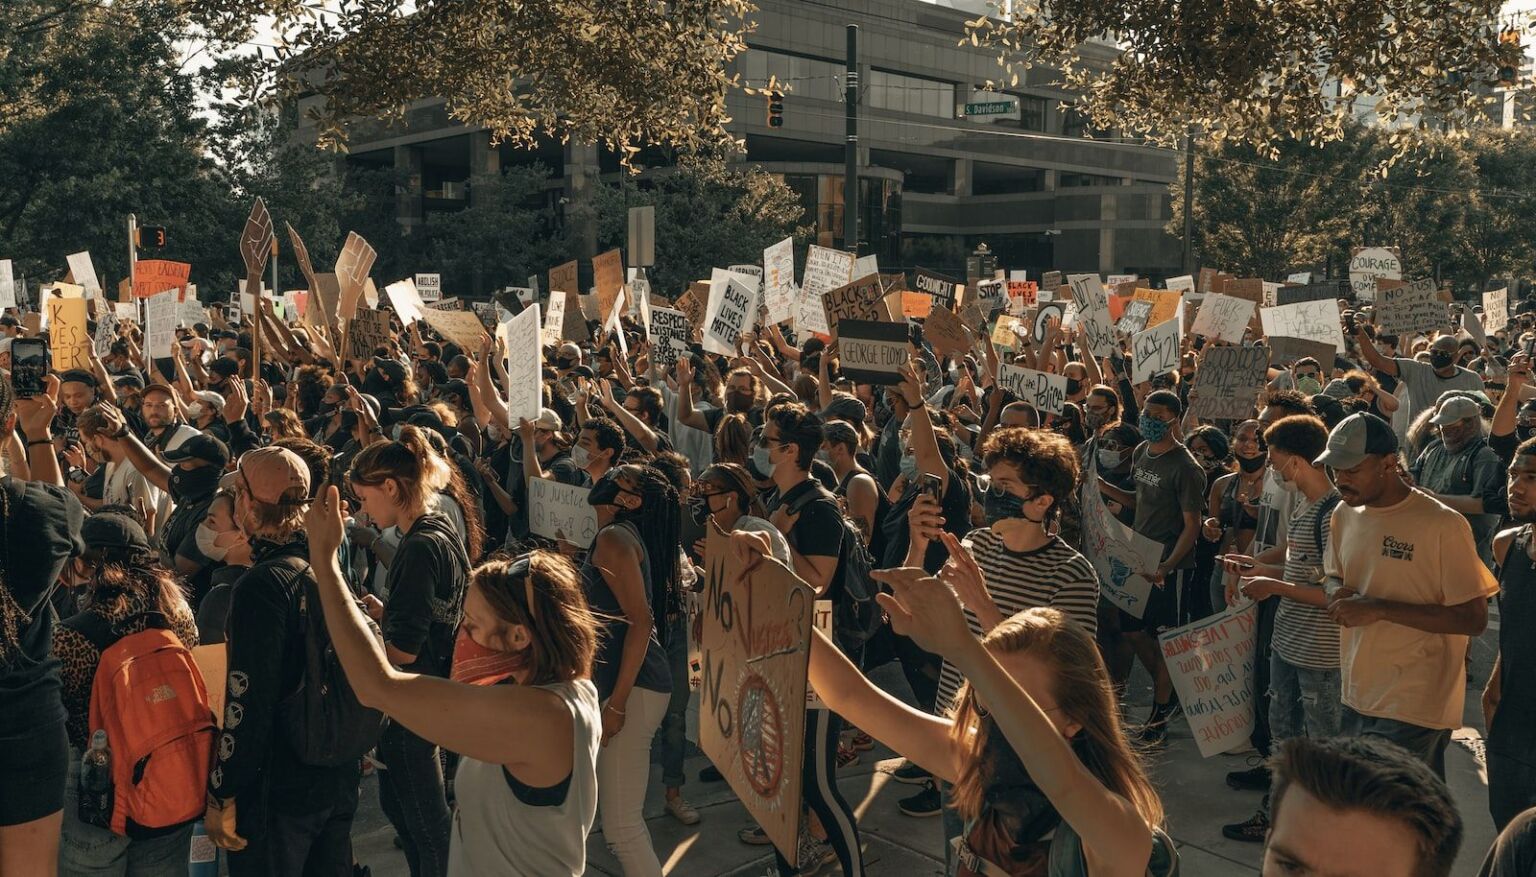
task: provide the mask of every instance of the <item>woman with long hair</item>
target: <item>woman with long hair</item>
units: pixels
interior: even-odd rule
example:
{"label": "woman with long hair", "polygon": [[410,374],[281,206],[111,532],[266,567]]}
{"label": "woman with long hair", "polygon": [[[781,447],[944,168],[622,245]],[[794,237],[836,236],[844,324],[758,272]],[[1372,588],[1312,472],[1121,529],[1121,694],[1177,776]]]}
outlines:
{"label": "woman with long hair", "polygon": [[[1227,574],[1214,558],[1226,553],[1248,554],[1258,526],[1258,508],[1264,489],[1268,449],[1263,446],[1262,425],[1256,420],[1245,420],[1233,427],[1230,449],[1237,464],[1236,469],[1218,468],[1213,470],[1204,460],[1213,455],[1211,438],[1204,441],[1205,448],[1197,449],[1192,435],[1189,448],[1208,473],[1216,476],[1208,488],[1208,515],[1202,526],[1202,543],[1197,546],[1197,557],[1208,557],[1210,570],[1207,577],[1210,607],[1217,608],[1226,606]],[[1224,446],[1226,435],[1218,433],[1220,440],[1216,449]],[[1229,584],[1235,589],[1236,581],[1234,576]],[[1201,431],[1215,428],[1202,426]],[[1205,431],[1198,436],[1210,436]]]}
{"label": "woman with long hair", "polygon": [[582,584],[593,611],[604,619],[604,634],[594,662],[593,677],[603,708],[601,720],[603,746],[597,765],[603,831],[628,877],[660,877],[662,872],[642,814],[648,780],[651,742],[665,715],[673,682],[664,648],[658,636],[658,622],[681,607],[677,590],[680,523],[680,507],[676,492],[661,474],[649,466],[625,464],[606,472],[589,491],[588,501],[596,510],[598,529],[581,570]]}
{"label": "woman with long hair", "polygon": [[[439,454],[419,427],[405,426],[396,441],[378,440],[364,447],[352,461],[349,480],[363,512],[380,528],[397,527],[402,535],[389,567],[385,602],[371,595],[364,598],[367,611],[382,626],[388,659],[403,670],[428,676],[448,677],[455,636],[461,620],[470,564],[458,532],[447,516],[433,509],[432,498],[450,484],[453,466]],[[388,769],[380,774],[381,805],[401,838],[412,877],[432,877],[446,873],[451,820],[437,745],[392,722],[379,741],[377,753]]]}
{"label": "woman with long hair", "polygon": [[960,876],[1046,874],[1103,875],[1168,875],[1177,868],[1173,845],[1161,831],[1164,808],[1123,732],[1109,678],[1092,637],[1055,608],[1033,608],[1007,619],[979,640],[969,631],[958,599],[948,584],[913,568],[876,571],[874,575],[893,591],[877,596],[897,631],[947,658],[967,679],[948,718],[912,709],[870,683],[826,637],[817,631],[812,642],[809,679],[828,707],[954,786],[953,802],[966,827],[955,845]]}
{"label": "woman with long hair", "polygon": [[336,561],[343,530],[340,495],[335,487],[327,487],[306,515],[311,560],[330,636],[358,700],[460,757],[455,780],[457,811],[453,819],[447,873],[455,875],[506,874],[528,877],[578,877],[585,872],[586,839],[594,821],[597,798],[597,762],[601,724],[597,694],[590,677],[599,632],[570,561],[544,550],[479,566],[471,576],[455,647],[451,679],[399,670],[368,629],[368,622],[346,586]]}
{"label": "woman with long hair", "polygon": [[149,836],[129,837],[80,820],[78,798],[80,761],[90,742],[90,704],[95,676],[103,651],[99,645],[141,632],[154,623],[170,629],[188,650],[198,645],[197,627],[181,581],[162,564],[140,524],[127,514],[107,511],[87,517],[80,530],[85,552],[67,565],[64,578],[84,590],[81,611],[60,623],[53,636],[53,652],[62,662],[61,678],[71,756],[65,790],[64,822],[60,842],[59,869],[63,875],[97,874],[124,867],[131,873],[166,874],[184,871],[192,823]]}
{"label": "woman with long hair", "polygon": [[730,463],[744,466],[752,454],[752,427],[747,417],[739,413],[729,413],[723,416],[713,438],[714,460],[720,463]]}

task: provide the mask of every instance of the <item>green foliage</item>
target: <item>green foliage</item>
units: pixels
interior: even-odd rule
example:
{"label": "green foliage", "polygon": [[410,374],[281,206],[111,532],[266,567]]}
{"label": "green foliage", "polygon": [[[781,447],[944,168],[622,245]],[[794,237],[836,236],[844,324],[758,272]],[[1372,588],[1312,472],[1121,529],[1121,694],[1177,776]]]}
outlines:
{"label": "green foliage", "polygon": [[555,202],[558,190],[548,190],[549,170],[541,165],[530,168],[510,168],[501,174],[478,176],[470,181],[470,205],[459,212],[433,217],[419,233],[408,238],[421,269],[443,273],[444,289],[452,294],[486,295],[505,286],[526,286],[529,275],[539,275],[542,289],[547,268],[571,259],[571,245],[565,238]]}

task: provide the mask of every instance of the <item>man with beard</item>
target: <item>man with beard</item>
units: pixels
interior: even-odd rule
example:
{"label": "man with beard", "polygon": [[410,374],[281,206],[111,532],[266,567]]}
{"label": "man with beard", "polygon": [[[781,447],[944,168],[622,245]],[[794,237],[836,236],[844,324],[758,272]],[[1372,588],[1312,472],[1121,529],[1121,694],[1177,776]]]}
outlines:
{"label": "man with beard", "polygon": [[1483,379],[1475,372],[1456,365],[1455,361],[1459,348],[1455,336],[1443,335],[1433,341],[1430,348],[1430,360],[1428,364],[1405,358],[1389,358],[1381,354],[1365,332],[1363,322],[1356,326],[1355,339],[1365,361],[1372,368],[1394,379],[1401,379],[1408,386],[1409,394],[1407,418],[1411,421],[1424,411],[1431,408],[1444,392],[1453,390],[1482,391]]}
{"label": "man with beard", "polygon": [[1429,444],[1414,463],[1411,473],[1417,486],[1446,505],[1466,516],[1477,544],[1479,557],[1491,567],[1491,541],[1501,516],[1506,509],[1500,459],[1488,445],[1479,404],[1461,393],[1449,393],[1441,398],[1431,422],[1439,427],[1439,437]]}
{"label": "man with beard", "polygon": [[1523,810],[1536,806],[1536,683],[1536,641],[1528,634],[1536,620],[1536,546],[1533,542],[1533,524],[1536,520],[1536,440],[1525,440],[1517,449],[1507,472],[1508,514],[1518,526],[1501,532],[1493,542],[1493,555],[1499,566],[1499,593],[1500,624],[1497,660],[1481,701],[1485,718],[1489,806],[1496,827],[1502,830]]}

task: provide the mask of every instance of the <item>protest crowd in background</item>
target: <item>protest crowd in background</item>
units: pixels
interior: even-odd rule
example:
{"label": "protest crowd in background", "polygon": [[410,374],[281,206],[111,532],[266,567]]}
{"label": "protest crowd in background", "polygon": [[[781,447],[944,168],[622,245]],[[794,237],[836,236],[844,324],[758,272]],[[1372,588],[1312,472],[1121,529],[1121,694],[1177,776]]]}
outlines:
{"label": "protest crowd in background", "polygon": [[[684,790],[726,781],[759,822],[712,827],[773,850],[776,874],[874,873],[837,774],[880,741],[903,756],[901,812],[942,823],[948,873],[963,875],[1172,875],[1180,857],[1143,759],[1175,733],[1192,733],[1203,756],[1251,750],[1248,766],[1227,776],[1239,813],[1223,834],[1265,847],[1263,874],[1447,875],[1462,843],[1462,816],[1444,783],[1447,743],[1464,722],[1468,645],[1499,606],[1499,658],[1483,697],[1489,811],[1501,832],[1482,874],[1536,874],[1536,399],[1531,379],[1536,303],[1503,288],[1462,303],[1425,281],[1274,283],[1216,273],[1164,280],[1052,274],[960,280],[925,271],[883,274],[871,259],[787,241],[682,290],[655,290],[614,251],[596,258],[586,284],[576,262],[468,308],[408,281],[374,285],[368,243],[351,235],[333,272],[316,272],[290,227],[308,288],[279,295],[260,287],[273,224],[259,203],[240,241],[250,278],[229,304],[198,301],[195,268],[147,267],[117,302],[74,256],[68,281],[24,291],[0,273],[0,745],[0,875],[199,875],[218,850],[230,875],[365,875],[350,842],[364,772],[378,773],[377,793],[413,876],[584,874],[588,834],[599,830],[628,877],[662,874],[642,811],[657,746],[668,815],[689,826],[702,820]],[[1124,705],[1133,672],[1152,680],[1150,711]],[[893,696],[869,678],[895,662],[908,689]],[[715,766],[685,777],[684,757],[696,744]]]}

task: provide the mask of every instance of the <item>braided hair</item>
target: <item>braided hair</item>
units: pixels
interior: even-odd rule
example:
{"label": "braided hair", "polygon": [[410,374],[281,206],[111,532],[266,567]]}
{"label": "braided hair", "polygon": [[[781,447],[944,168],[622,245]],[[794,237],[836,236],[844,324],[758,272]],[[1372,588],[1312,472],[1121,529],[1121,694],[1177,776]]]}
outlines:
{"label": "braided hair", "polygon": [[[614,475],[635,483],[634,492],[640,495],[642,501],[639,509],[620,511],[617,518],[634,526],[647,552],[650,571],[649,587],[653,614],[662,619],[680,606],[678,591],[678,561],[681,527],[681,511],[677,491],[662,473],[653,467],[639,464],[625,464],[616,470]],[[667,633],[665,622],[657,624],[658,634],[665,645]]]}

